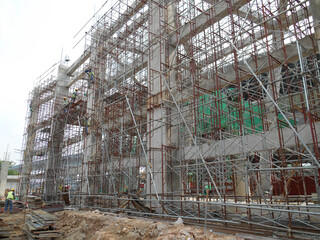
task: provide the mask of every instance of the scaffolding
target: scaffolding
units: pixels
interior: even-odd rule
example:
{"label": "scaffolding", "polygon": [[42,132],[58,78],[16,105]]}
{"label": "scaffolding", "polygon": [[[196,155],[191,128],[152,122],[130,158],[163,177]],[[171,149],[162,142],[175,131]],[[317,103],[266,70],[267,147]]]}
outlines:
{"label": "scaffolding", "polygon": [[[320,166],[319,130],[320,111],[319,32],[320,13],[315,12],[317,1],[269,0],[144,1],[119,0],[85,33],[83,54],[70,66],[56,65],[43,75],[30,95],[24,142],[23,167],[20,189],[20,195],[40,194],[48,201],[61,201],[61,187],[66,186],[72,205],[164,217],[182,217],[185,221],[223,227],[244,228],[252,231],[271,232],[293,236],[304,234],[320,235],[320,225],[318,207],[320,196],[319,180]],[[58,74],[49,76],[56,69]]]}

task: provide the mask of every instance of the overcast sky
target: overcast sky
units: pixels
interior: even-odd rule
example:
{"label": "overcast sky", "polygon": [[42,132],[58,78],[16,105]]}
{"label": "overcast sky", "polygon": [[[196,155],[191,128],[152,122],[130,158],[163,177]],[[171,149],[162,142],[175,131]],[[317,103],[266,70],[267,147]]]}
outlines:
{"label": "overcast sky", "polygon": [[[83,45],[79,44],[75,49],[72,49],[93,23],[92,20],[85,28],[75,39],[74,36],[107,0],[57,0],[53,1],[45,0],[0,0],[0,68],[1,72],[0,113],[0,159],[2,160],[8,144],[9,144],[10,161],[20,162],[20,155],[15,149],[21,149],[23,136],[25,125],[25,118],[28,110],[27,101],[29,93],[32,89],[34,84],[39,76],[56,62],[60,61],[63,48],[64,56],[68,54],[73,62],[83,50]],[[113,1],[109,0],[103,10]]]}

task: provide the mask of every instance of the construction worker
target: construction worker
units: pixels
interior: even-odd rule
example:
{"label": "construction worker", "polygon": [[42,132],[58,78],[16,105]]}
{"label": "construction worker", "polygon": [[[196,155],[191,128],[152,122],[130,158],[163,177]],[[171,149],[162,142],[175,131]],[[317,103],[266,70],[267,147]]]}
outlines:
{"label": "construction worker", "polygon": [[69,206],[70,205],[69,192],[68,194],[69,189],[68,185],[65,185],[62,189],[62,197],[64,201],[66,206]]}
{"label": "construction worker", "polygon": [[128,193],[128,188],[126,184],[124,187],[124,192],[123,190],[124,193]]}
{"label": "construction worker", "polygon": [[77,98],[78,91],[77,87],[73,93],[71,98],[72,102],[75,102],[76,96]]}
{"label": "construction worker", "polygon": [[91,68],[88,69],[84,72],[87,73],[89,77],[90,82],[93,83],[94,81],[94,73]]}
{"label": "construction worker", "polygon": [[68,112],[67,111],[66,107],[68,104],[67,98],[66,97],[62,98],[64,99],[64,107],[63,105],[64,109],[64,113]]}
{"label": "construction worker", "polygon": [[29,108],[30,106],[30,112],[33,112],[34,110],[33,106],[30,104]]}
{"label": "construction worker", "polygon": [[89,119],[85,119],[85,125],[84,123],[85,127],[85,133],[88,134],[90,125],[90,123]]}
{"label": "construction worker", "polygon": [[13,206],[13,200],[15,199],[15,195],[14,191],[16,190],[12,189],[10,190],[12,191],[9,191],[6,197],[5,204],[5,212],[7,212],[8,206],[9,204],[10,206],[10,213],[12,212]]}
{"label": "construction worker", "polygon": [[212,191],[212,186],[210,185],[206,185],[204,191],[205,196],[208,192],[209,195]]}

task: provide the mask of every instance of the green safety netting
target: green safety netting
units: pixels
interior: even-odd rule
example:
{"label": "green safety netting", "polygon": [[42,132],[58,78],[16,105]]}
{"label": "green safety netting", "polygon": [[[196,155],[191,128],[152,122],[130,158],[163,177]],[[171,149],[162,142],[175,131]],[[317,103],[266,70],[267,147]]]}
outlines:
{"label": "green safety netting", "polygon": [[[240,113],[239,108],[239,103],[236,98],[229,95],[228,97],[220,91],[216,91],[213,95],[204,95],[199,98],[199,106],[197,110],[198,117],[197,129],[198,133],[203,134],[217,132],[216,130],[220,128],[221,123],[221,128],[236,135],[243,131],[247,134],[263,132],[263,126],[262,117],[264,113],[262,109],[259,105],[255,105],[251,102],[244,100],[241,101],[242,109]],[[282,115],[279,112],[278,116],[280,128],[287,127],[289,126],[285,121]],[[243,120],[243,127],[241,126],[240,115],[242,114]],[[294,119],[289,119],[290,123],[294,125]]]}

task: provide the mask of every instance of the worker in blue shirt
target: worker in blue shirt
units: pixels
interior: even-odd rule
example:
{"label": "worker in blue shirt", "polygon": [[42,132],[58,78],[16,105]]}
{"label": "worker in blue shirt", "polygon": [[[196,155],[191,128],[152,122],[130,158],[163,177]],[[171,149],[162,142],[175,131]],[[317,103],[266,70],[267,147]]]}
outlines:
{"label": "worker in blue shirt", "polygon": [[93,83],[94,83],[94,73],[92,69],[90,68],[86,70],[85,69],[85,73],[87,73],[89,77],[90,82]]}

